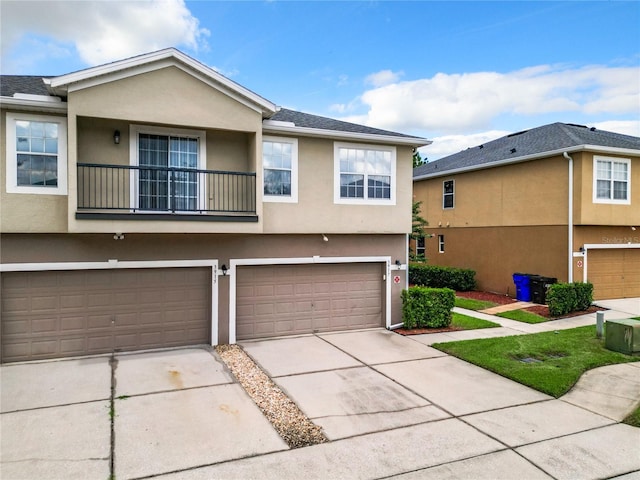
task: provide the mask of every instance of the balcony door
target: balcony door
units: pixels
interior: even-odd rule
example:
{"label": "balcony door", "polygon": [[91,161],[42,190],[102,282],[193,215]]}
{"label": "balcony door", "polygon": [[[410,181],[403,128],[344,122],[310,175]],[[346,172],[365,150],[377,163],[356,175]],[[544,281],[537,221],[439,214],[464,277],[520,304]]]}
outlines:
{"label": "balcony door", "polygon": [[138,207],[143,210],[180,211],[193,211],[198,209],[198,176],[197,171],[199,164],[198,155],[199,151],[198,138],[140,133],[138,139],[139,184],[138,193]]}

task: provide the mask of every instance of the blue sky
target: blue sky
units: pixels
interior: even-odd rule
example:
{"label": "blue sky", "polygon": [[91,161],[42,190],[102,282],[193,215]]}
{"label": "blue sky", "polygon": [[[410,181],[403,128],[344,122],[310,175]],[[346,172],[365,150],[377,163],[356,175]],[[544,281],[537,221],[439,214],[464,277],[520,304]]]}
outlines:
{"label": "blue sky", "polygon": [[370,2],[301,2],[297,1],[227,2],[167,0],[101,2],[81,1],[0,1],[3,74],[61,74],[172,45],[280,106],[416,135],[435,140],[421,152],[431,160],[515,131],[557,121],[585,124],[640,137],[640,2],[607,1],[471,2],[396,1]]}

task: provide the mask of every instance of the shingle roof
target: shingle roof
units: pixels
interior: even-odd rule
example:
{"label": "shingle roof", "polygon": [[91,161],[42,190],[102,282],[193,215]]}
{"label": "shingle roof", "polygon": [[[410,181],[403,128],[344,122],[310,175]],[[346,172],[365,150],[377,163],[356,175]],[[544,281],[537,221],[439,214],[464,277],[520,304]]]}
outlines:
{"label": "shingle roof", "polygon": [[0,75],[0,95],[10,97],[14,95],[14,93],[21,93],[37,95],[49,95],[49,94],[43,80],[50,77],[36,76],[8,75]]}
{"label": "shingle roof", "polygon": [[415,168],[413,172],[413,178],[439,174],[453,170],[468,169],[482,167],[489,167],[492,163],[555,151],[585,145],[640,150],[640,138],[573,124],[553,123],[521,132],[514,133],[495,140],[425,164]]}
{"label": "shingle roof", "polygon": [[352,123],[287,109],[282,108],[268,119],[271,120],[290,122],[294,123],[297,127],[301,127],[355,133],[363,134],[382,135],[410,138],[416,137],[396,132],[379,129]]}

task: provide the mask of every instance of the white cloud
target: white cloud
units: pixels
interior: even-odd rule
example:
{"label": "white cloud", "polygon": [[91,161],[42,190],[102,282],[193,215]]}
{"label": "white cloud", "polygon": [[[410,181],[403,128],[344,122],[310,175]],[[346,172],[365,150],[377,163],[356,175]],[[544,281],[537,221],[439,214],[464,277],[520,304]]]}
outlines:
{"label": "white cloud", "polygon": [[426,158],[431,161],[459,152],[468,148],[474,147],[488,142],[507,135],[514,132],[501,130],[492,130],[488,131],[467,135],[448,135],[431,138],[433,144],[420,148],[419,150],[423,158]]}
{"label": "white cloud", "polygon": [[373,85],[375,87],[380,87],[397,82],[404,73],[403,71],[398,72],[394,72],[390,70],[384,70],[368,75],[365,79],[365,84]]}
{"label": "white cloud", "polygon": [[193,16],[182,0],[145,0],[112,2],[104,1],[10,1],[2,0],[2,53],[4,57],[27,36],[35,36],[50,40],[61,48],[75,47],[81,59],[88,65],[96,65],[171,46],[182,46],[194,51],[207,48],[208,30],[200,27],[198,19]]}
{"label": "white cloud", "polygon": [[622,121],[610,120],[612,121],[606,121],[593,123],[591,126],[597,127],[595,129],[609,131],[622,134],[640,137],[640,120]]}
{"label": "white cloud", "polygon": [[367,108],[366,114],[358,117],[364,124],[400,131],[433,131],[445,134],[450,133],[470,132],[491,128],[493,120],[500,115],[531,116],[564,112],[592,115],[605,113],[622,115],[636,113],[640,102],[640,67],[621,67],[589,66],[581,68],[569,68],[562,66],[540,65],[508,73],[482,72],[458,74],[437,73],[433,78],[393,83],[366,91],[359,99]]}

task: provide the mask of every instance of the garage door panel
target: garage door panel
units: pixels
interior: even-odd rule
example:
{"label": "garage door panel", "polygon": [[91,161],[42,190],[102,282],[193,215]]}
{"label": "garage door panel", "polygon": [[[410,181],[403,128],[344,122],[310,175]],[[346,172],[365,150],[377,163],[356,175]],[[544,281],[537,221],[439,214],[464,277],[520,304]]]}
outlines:
{"label": "garage door panel", "polygon": [[590,250],[588,254],[588,279],[594,286],[594,300],[636,297],[640,296],[640,249],[617,248],[615,249],[598,249]]}
{"label": "garage door panel", "polygon": [[[258,338],[279,335],[286,335],[378,326],[382,326],[382,264],[329,264],[238,267],[236,281],[236,333],[238,339]],[[365,316],[353,321],[353,316]],[[367,312],[370,307],[373,313]]]}
{"label": "garage door panel", "polygon": [[173,346],[210,342],[210,322],[211,268],[162,268],[158,269],[138,269],[34,272],[11,272],[2,274],[2,361],[16,361],[111,352],[115,349],[127,350]]}

